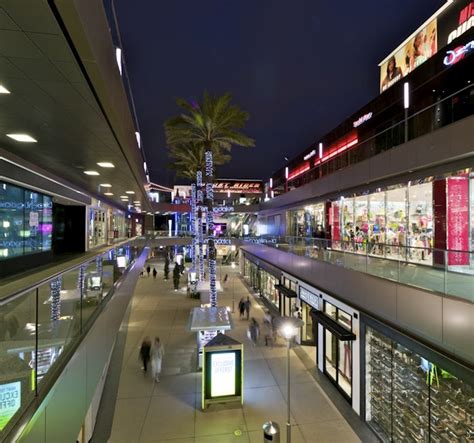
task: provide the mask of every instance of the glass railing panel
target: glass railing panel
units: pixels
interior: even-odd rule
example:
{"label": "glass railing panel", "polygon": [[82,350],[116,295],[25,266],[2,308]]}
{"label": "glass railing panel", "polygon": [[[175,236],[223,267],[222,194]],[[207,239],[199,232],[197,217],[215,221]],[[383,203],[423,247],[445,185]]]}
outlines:
{"label": "glass railing panel", "polygon": [[110,259],[109,254],[103,256],[102,269],[102,281],[103,293],[105,297],[109,293],[113,286],[115,281],[114,278],[114,261]]}
{"label": "glass railing panel", "polygon": [[4,441],[3,437],[11,426],[31,403],[35,396],[35,382],[36,339],[35,335],[36,327],[36,290],[34,289],[8,302],[0,305],[0,413],[0,441]]}
{"label": "glass railing panel", "polygon": [[102,300],[103,294],[102,266],[102,256],[95,259],[82,266],[84,274],[84,284],[82,296],[82,326],[86,325],[89,320],[94,313],[96,311]]}
{"label": "glass railing panel", "polygon": [[470,252],[454,251],[448,251],[446,254],[446,262],[448,265],[448,272],[446,272],[446,294],[460,297],[470,302],[474,302],[474,253]]}
{"label": "glass railing panel", "polygon": [[74,341],[81,333],[81,303],[80,274],[78,269],[74,269],[59,276],[42,285],[38,289],[38,369],[37,376],[39,385],[46,378],[62,354]]}

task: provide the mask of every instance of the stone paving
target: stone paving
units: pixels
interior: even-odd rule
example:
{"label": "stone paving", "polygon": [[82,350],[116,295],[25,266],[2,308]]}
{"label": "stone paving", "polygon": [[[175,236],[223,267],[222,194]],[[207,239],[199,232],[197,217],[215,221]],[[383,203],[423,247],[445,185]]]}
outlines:
{"label": "stone paving", "polygon": [[[195,372],[196,354],[196,337],[186,329],[190,308],[197,306],[198,301],[188,298],[185,289],[175,292],[172,288],[172,280],[163,280],[163,262],[152,262],[158,271],[158,278],[144,277],[139,279],[128,316],[124,321],[121,332],[126,338],[119,356],[113,357],[107,378],[119,380],[114,386],[106,386],[100,409],[93,442],[127,443],[140,442],[192,443],[263,442],[262,424],[270,418],[281,425],[281,441],[286,443],[286,347],[281,337],[274,348],[265,347],[262,338],[256,347],[247,340],[247,321],[238,319],[238,313],[234,314],[235,327],[229,335],[244,343],[244,404],[212,405],[204,412],[200,409],[201,397],[201,372]],[[291,351],[291,384],[292,442],[327,442],[352,443],[360,440],[296,354]],[[141,341],[147,335],[151,337],[158,336],[163,340],[165,351],[161,383],[154,383],[150,375],[146,375],[141,371],[138,352]],[[219,269],[221,282],[226,273],[230,276],[224,286],[224,292],[219,294],[219,305],[231,306],[234,299],[236,311],[239,299],[249,294],[236,269],[226,266]],[[109,427],[104,422],[106,416],[100,411],[113,403],[115,396],[115,405]],[[262,309],[254,299],[251,314],[262,322]]]}

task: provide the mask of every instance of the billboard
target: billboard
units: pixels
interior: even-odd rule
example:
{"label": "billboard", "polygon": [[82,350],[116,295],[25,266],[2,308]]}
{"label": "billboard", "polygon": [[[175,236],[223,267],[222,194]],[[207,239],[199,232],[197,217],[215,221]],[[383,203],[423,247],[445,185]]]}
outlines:
{"label": "billboard", "polygon": [[396,49],[379,64],[380,70],[380,92],[384,91],[407,75],[443,48],[451,43],[470,29],[474,27],[474,0],[448,0],[435,14],[422,25]]}
{"label": "billboard", "polygon": [[438,32],[437,27],[437,19],[435,18],[426,25],[420,28],[405,42],[403,46],[390,55],[380,66],[380,92],[384,91],[407,75],[423,63],[437,52],[438,46],[437,36]]}
{"label": "billboard", "polygon": [[19,382],[14,382],[0,385],[0,431],[4,429],[7,424],[20,408],[21,406],[21,382],[17,381]]}

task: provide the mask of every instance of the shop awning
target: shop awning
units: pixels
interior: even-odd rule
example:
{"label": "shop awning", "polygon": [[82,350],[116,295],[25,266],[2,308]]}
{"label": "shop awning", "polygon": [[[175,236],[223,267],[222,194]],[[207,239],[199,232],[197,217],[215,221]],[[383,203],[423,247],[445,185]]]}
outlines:
{"label": "shop awning", "polygon": [[311,310],[311,315],[314,322],[318,322],[332,333],[341,341],[352,341],[356,339],[355,334],[345,328],[337,322],[320,311],[316,310]]}
{"label": "shop awning", "polygon": [[275,289],[276,289],[285,296],[291,298],[297,298],[297,296],[296,292],[280,284],[276,284],[278,285],[275,285]]}

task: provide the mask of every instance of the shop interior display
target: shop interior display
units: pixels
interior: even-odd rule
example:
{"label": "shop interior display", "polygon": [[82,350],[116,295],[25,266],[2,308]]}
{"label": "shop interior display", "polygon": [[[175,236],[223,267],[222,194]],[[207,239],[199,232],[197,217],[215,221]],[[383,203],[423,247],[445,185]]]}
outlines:
{"label": "shop interior display", "polygon": [[424,442],[449,443],[454,442],[465,443],[474,441],[474,388],[415,353],[368,327],[367,334],[366,363],[367,385],[366,408],[366,420],[383,442]]}

